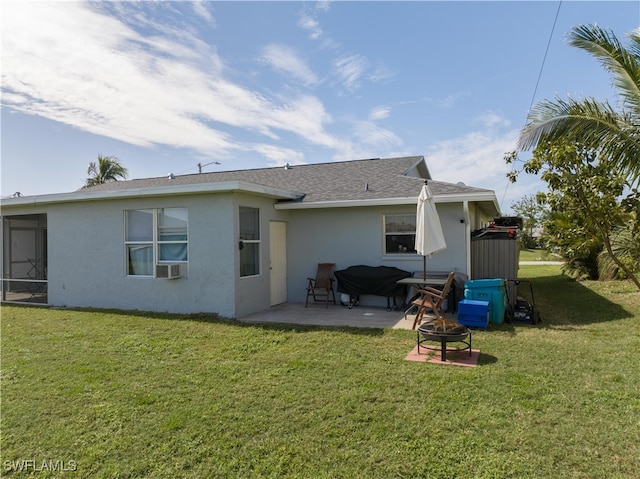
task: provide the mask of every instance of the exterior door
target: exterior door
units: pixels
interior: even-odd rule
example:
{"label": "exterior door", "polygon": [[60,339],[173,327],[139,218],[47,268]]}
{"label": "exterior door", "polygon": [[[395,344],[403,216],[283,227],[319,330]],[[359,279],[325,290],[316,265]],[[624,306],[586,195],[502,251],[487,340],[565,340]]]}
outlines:
{"label": "exterior door", "polygon": [[272,306],[286,302],[287,298],[286,275],[287,264],[286,261],[286,222],[270,221],[270,283],[271,305]]}

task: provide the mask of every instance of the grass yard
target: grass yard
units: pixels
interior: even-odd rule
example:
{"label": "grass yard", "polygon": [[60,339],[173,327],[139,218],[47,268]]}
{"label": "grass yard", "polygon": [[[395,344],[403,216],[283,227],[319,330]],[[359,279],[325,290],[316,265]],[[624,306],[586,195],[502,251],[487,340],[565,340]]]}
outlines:
{"label": "grass yard", "polygon": [[415,344],[415,332],[395,330],[246,325],[195,318],[2,306],[2,477],[153,478],[611,478],[640,478],[640,295],[627,283],[575,283],[560,275],[558,266],[522,266],[519,276],[533,278],[537,304],[544,322],[537,326],[505,324],[474,333],[474,346],[482,350],[478,368],[469,368],[404,361]]}
{"label": "grass yard", "polygon": [[543,249],[521,249],[519,255],[519,261],[561,261],[562,258],[547,251]]}

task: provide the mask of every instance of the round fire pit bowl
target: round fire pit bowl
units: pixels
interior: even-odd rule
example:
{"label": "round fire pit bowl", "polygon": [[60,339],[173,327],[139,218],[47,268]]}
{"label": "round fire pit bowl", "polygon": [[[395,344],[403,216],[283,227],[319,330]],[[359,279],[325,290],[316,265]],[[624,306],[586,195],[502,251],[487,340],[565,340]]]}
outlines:
{"label": "round fire pit bowl", "polygon": [[[463,343],[465,347],[456,347],[455,352],[469,350],[469,356],[472,356],[472,345],[471,347],[472,337],[471,330],[467,328],[461,331],[436,331],[432,324],[426,323],[417,328],[417,340],[418,354],[420,354],[420,346],[427,341],[434,341],[440,343],[441,361],[446,362],[447,343]],[[422,346],[428,349],[436,349],[425,346]]]}

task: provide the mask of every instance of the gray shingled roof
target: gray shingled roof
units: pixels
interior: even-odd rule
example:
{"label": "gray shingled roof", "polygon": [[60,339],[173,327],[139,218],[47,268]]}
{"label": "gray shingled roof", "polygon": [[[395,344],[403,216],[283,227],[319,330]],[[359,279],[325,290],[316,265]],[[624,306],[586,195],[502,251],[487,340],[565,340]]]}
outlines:
{"label": "gray shingled roof", "polygon": [[228,171],[176,176],[174,178],[164,177],[140,179],[107,183],[82,190],[88,192],[115,192],[183,185],[190,185],[231,181],[241,181],[292,192],[300,194],[302,203],[310,203],[330,201],[349,201],[397,198],[418,196],[425,179],[429,179],[429,185],[435,197],[446,195],[470,195],[480,193],[492,193],[491,190],[476,188],[431,180],[429,172],[422,156],[394,158],[359,160],[316,164],[294,165],[287,169],[283,167]]}

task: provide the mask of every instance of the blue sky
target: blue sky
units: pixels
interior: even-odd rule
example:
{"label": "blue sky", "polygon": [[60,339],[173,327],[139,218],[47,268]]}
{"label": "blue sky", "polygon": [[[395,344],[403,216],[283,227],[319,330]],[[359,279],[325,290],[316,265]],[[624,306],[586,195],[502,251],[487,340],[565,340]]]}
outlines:
{"label": "blue sky", "polygon": [[[100,155],[116,156],[134,178],[196,173],[201,162],[204,172],[393,156],[424,155],[434,179],[493,189],[506,213],[513,201],[545,188],[536,177],[523,177],[514,186],[507,182],[503,153],[512,150],[535,93],[535,102],[557,96],[608,98],[615,103],[609,76],[590,55],[567,45],[566,34],[575,24],[596,23],[612,30],[626,43],[626,34],[640,25],[640,2],[634,1],[361,2],[32,2],[24,1],[0,3],[2,38],[1,195],[35,195],[73,191],[83,185],[88,164]],[[536,85],[557,12],[557,21],[537,90]]]}

